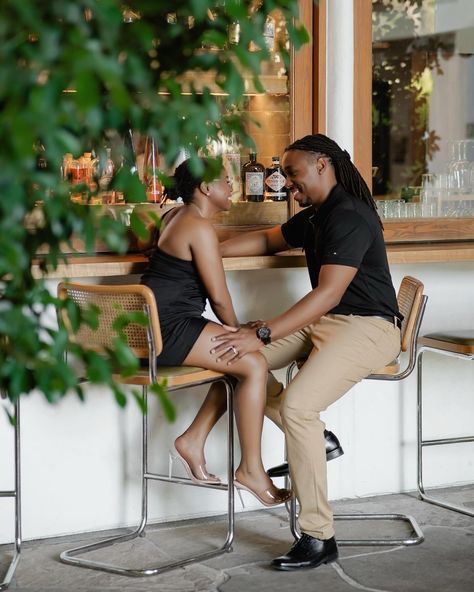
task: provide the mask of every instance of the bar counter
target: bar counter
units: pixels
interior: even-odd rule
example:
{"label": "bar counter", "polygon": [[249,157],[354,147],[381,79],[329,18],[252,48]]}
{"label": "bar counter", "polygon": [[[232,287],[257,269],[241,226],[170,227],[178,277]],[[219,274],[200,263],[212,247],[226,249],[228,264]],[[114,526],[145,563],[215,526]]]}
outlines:
{"label": "bar counter", "polygon": [[[90,255],[86,254],[68,254],[66,262],[59,265],[57,269],[49,272],[47,277],[52,279],[74,277],[74,278],[124,276],[143,273],[147,263],[147,257],[140,253],[130,253],[125,255],[105,254]],[[392,244],[387,245],[389,264],[420,263],[437,263],[474,261],[474,242],[414,243]],[[301,250],[296,249],[269,256],[230,257],[223,259],[225,271],[231,271],[288,268],[305,266],[305,258]],[[35,264],[33,271],[36,278],[41,276],[39,266]]]}

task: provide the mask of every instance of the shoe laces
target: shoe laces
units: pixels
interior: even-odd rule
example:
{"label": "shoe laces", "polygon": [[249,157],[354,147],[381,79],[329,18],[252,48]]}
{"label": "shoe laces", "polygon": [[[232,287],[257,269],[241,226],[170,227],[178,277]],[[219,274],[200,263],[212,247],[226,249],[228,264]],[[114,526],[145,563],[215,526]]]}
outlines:
{"label": "shoe laces", "polygon": [[302,533],[301,537],[295,542],[291,550],[302,549],[306,549],[306,548],[311,546],[311,544],[313,537],[305,533]]}

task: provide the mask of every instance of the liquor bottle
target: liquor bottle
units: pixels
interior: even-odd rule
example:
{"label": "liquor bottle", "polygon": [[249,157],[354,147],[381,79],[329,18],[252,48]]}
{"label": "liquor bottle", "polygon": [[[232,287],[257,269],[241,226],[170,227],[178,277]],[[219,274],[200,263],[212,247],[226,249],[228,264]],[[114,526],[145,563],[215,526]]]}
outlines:
{"label": "liquor bottle", "polygon": [[240,41],[241,27],[239,20],[233,20],[228,27],[228,43],[231,45],[238,45]]}
{"label": "liquor bottle", "polygon": [[48,169],[48,163],[45,157],[45,148],[41,141],[37,141],[34,146],[34,150],[36,154],[36,166],[37,170],[44,170]]}
{"label": "liquor bottle", "polygon": [[72,153],[65,153],[63,157],[63,161],[61,171],[63,181],[64,180],[70,181],[71,179],[71,166],[74,159]]}
{"label": "liquor bottle", "polygon": [[224,145],[223,162],[226,168],[229,179],[232,189],[232,193],[231,198],[233,202],[241,201],[242,197],[241,165],[240,146],[238,140],[233,132]]}
{"label": "liquor bottle", "polygon": [[159,153],[155,142],[151,137],[147,137],[145,145],[144,168],[144,181],[146,188],[147,201],[150,202],[156,203],[160,202],[163,196],[163,186],[159,177]]}
{"label": "liquor bottle", "polygon": [[278,155],[277,156],[272,157],[272,166],[266,169],[265,182],[265,199],[276,201],[286,201],[288,198],[288,191],[285,186],[286,182],[286,178],[283,173]]}
{"label": "liquor bottle", "polygon": [[123,139],[123,158],[122,162],[124,167],[128,170],[130,174],[134,175],[138,173],[137,162],[135,150],[133,140],[133,133],[132,129],[128,129]]}
{"label": "liquor bottle", "polygon": [[275,48],[276,25],[275,20],[271,15],[267,15],[264,25],[263,31],[263,35],[266,47],[270,52],[274,52]]}
{"label": "liquor bottle", "polygon": [[111,156],[111,148],[107,147],[105,149],[105,155],[102,154],[98,162],[98,181],[99,187],[101,191],[107,191],[113,178],[115,170],[115,166]]}
{"label": "liquor bottle", "polygon": [[256,152],[250,152],[249,157],[251,159],[242,166],[242,178],[244,194],[244,199],[251,202],[263,202],[264,198],[264,186],[265,168],[261,163],[257,162],[257,156]]}
{"label": "liquor bottle", "polygon": [[[240,43],[241,31],[241,24],[237,17],[233,17],[227,28],[227,37],[228,37],[227,41],[230,46],[234,45],[238,45]],[[235,4],[240,5],[240,0],[236,0]]]}

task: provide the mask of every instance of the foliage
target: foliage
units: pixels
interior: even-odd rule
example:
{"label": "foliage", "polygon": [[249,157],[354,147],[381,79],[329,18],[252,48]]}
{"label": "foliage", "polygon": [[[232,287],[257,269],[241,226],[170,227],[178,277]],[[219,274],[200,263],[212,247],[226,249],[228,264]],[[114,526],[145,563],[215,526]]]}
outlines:
{"label": "foliage", "polygon": [[[63,360],[67,342],[66,333],[47,320],[62,305],[48,290],[45,277],[63,260],[62,246],[72,247],[74,236],[83,239],[90,252],[97,237],[118,253],[126,251],[127,242],[122,225],[107,217],[95,217],[91,208],[71,203],[67,184],[60,179],[62,156],[68,152],[76,156],[103,142],[104,133],[114,129],[123,138],[130,127],[154,138],[167,163],[172,163],[183,145],[194,155],[197,149],[222,133],[237,132],[244,143],[251,144],[238,113],[244,87],[243,76],[252,78],[258,89],[260,65],[268,56],[262,33],[265,15],[278,8],[286,21],[289,41],[297,48],[308,39],[306,31],[297,24],[297,3],[293,0],[227,1],[195,0],[130,0],[125,10],[120,0],[4,0],[0,6],[0,137],[0,295],[0,388],[12,401],[35,390],[42,392],[48,402],[54,403],[72,389],[81,397],[85,395],[72,370]],[[110,384],[120,405],[125,404],[124,394],[111,378],[113,363],[125,368],[134,363],[118,345],[107,361],[76,347],[75,355],[88,365],[90,381]],[[211,72],[224,95],[218,103],[207,87],[199,93],[193,83],[183,95],[183,76],[191,71],[197,80],[202,73]],[[113,182],[133,201],[144,201],[144,190],[137,178],[124,169]],[[240,44],[228,45],[228,25],[238,20],[242,26]],[[32,266],[40,250],[45,253],[41,256],[40,277],[35,277]],[[133,220],[134,230],[143,236],[146,232],[139,220]],[[283,46],[279,49],[288,64],[288,53]],[[252,41],[255,51],[247,51]]]}

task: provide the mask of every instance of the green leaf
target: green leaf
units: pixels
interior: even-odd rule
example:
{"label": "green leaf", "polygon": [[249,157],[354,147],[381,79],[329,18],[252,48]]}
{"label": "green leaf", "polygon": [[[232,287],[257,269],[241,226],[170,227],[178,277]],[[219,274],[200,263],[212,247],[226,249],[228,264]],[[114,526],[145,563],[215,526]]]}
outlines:
{"label": "green leaf", "polygon": [[[112,150],[116,173],[108,188],[123,193],[128,203],[146,202],[145,186],[122,158],[121,140],[132,127],[141,137],[154,136],[160,151],[163,183],[169,187],[169,175],[183,146],[194,155],[219,135],[237,133],[244,147],[252,144],[250,119],[240,110],[243,104],[242,75],[258,76],[266,51],[247,52],[250,40],[262,47],[264,15],[277,8],[288,24],[289,40],[297,46],[309,38],[307,32],[297,24],[298,3],[293,0],[262,0],[252,17],[247,19],[248,1],[232,0],[221,2],[214,0],[183,0],[170,6],[148,0],[133,0],[131,5],[142,17],[131,23],[123,22],[123,2],[118,0],[19,0],[3,3],[0,22],[0,136],[0,268],[1,284],[0,331],[0,387],[13,400],[34,390],[41,392],[49,403],[56,403],[69,392],[83,400],[85,395],[69,366],[62,361],[66,346],[86,370],[90,381],[111,386],[113,372],[136,369],[136,360],[120,341],[105,357],[87,350],[87,344],[68,344],[65,326],[44,325],[52,309],[64,309],[70,321],[70,330],[77,332],[82,324],[97,328],[100,312],[92,306],[82,311],[72,302],[54,302],[44,281],[48,273],[66,259],[65,250],[72,251],[79,242],[93,254],[103,241],[112,252],[123,253],[129,248],[124,221],[94,214],[99,208],[72,203],[69,194],[79,192],[62,173],[63,157],[68,152],[77,160],[84,152]],[[183,94],[182,83],[190,71],[201,83],[202,73],[214,75],[226,95],[217,97],[206,89]],[[228,24],[237,17],[241,23],[241,45],[227,46]],[[169,420],[176,416],[164,386],[157,386],[157,395]],[[131,230],[140,238],[146,237],[146,223],[137,212],[130,215]],[[179,22],[173,27],[166,21],[166,12],[174,10]],[[127,399],[120,389],[112,387],[119,406]],[[86,200],[96,195],[85,183],[81,184]],[[142,323],[139,316],[117,326],[119,334],[126,329],[126,322]],[[203,40],[223,51],[202,51]],[[148,217],[159,227],[160,217],[154,212]],[[209,19],[208,9],[216,10],[217,18]],[[282,47],[281,56],[288,64],[288,53]],[[33,269],[39,269],[43,277],[33,277]],[[42,257],[36,267],[39,249]],[[195,17],[191,27],[188,17]]]}
{"label": "green leaf", "polygon": [[168,396],[167,390],[166,388],[167,384],[166,379],[160,383],[156,383],[150,386],[150,391],[157,396],[160,402],[166,419],[170,422],[174,422],[176,419],[176,410],[174,406]]}
{"label": "green leaf", "polygon": [[132,395],[136,401],[140,409],[140,410],[144,415],[148,413],[147,405],[143,396],[142,392],[140,391],[132,390]]}
{"label": "green leaf", "polygon": [[125,407],[127,403],[127,399],[125,394],[115,383],[111,384],[115,399],[120,407],[123,408]]}
{"label": "green leaf", "polygon": [[134,233],[139,239],[146,240],[149,238],[149,232],[146,225],[135,209],[130,216],[130,222],[131,228]]}

